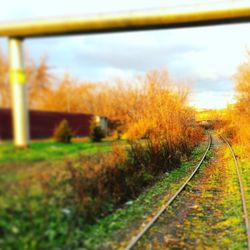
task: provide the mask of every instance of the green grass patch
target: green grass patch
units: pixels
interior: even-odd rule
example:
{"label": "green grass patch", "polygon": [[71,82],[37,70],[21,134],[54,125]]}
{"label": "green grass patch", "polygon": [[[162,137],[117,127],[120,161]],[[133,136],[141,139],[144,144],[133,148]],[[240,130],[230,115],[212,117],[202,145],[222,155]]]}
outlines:
{"label": "green grass patch", "polygon": [[0,164],[13,163],[23,163],[21,162],[29,163],[42,161],[46,161],[60,159],[64,158],[66,156],[76,156],[81,153],[82,154],[94,154],[99,153],[106,152],[110,151],[114,142],[126,145],[126,141],[115,141],[107,140],[99,143],[87,142],[75,142],[68,144],[51,141],[39,141],[31,142],[30,146],[26,149],[22,149],[14,147],[12,143],[5,143],[0,145]]}

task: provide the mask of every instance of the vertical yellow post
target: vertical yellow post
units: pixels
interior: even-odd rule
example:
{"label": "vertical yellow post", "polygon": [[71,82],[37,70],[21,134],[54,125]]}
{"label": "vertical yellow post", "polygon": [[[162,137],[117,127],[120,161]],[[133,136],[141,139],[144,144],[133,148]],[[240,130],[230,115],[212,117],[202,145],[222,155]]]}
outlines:
{"label": "vertical yellow post", "polygon": [[20,147],[27,147],[29,143],[29,127],[28,106],[27,91],[26,77],[24,69],[23,51],[22,44],[22,39],[16,38],[9,38],[9,66],[10,80],[12,96],[12,110],[13,128],[14,142],[15,146]]}

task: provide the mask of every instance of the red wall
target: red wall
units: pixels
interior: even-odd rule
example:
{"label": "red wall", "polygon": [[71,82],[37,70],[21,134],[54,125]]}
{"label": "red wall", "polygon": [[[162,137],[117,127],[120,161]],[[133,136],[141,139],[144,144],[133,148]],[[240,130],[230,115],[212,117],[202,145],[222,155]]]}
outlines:
{"label": "red wall", "polygon": [[[39,111],[31,110],[30,112],[29,110],[30,124],[31,139],[48,138],[52,136],[55,127],[64,119],[68,121],[71,128],[74,132],[75,136],[89,136],[89,130],[90,122],[93,116],[93,115],[77,113],[50,112],[46,111]],[[0,109],[0,139],[12,139],[12,117],[10,109]]]}

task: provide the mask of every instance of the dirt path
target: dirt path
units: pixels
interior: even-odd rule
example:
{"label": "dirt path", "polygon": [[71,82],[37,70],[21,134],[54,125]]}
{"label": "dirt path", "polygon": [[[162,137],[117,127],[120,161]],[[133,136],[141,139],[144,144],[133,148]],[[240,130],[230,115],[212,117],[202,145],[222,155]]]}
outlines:
{"label": "dirt path", "polygon": [[137,245],[134,249],[148,249],[152,250],[159,249],[247,249],[244,223],[242,216],[241,203],[239,194],[239,190],[236,173],[234,166],[230,163],[230,155],[225,146],[216,135],[213,139],[213,147],[215,154],[211,162],[201,170],[186,190],[167,212],[160,218],[156,225],[152,227],[144,237]]}

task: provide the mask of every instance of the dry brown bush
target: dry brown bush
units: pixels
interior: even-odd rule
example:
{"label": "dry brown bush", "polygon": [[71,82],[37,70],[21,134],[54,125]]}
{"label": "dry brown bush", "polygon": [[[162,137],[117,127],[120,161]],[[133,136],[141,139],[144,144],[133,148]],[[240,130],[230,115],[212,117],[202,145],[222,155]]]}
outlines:
{"label": "dry brown bush", "polygon": [[125,151],[121,148],[113,148],[113,153],[104,154],[97,158],[83,156],[78,160],[74,162],[70,161],[66,164],[66,168],[69,175],[68,182],[71,188],[71,193],[78,208],[78,212],[82,214],[87,220],[91,221],[100,215],[109,211],[106,206],[107,205],[112,204],[117,206],[123,202],[128,198],[128,192],[122,168],[125,161]]}
{"label": "dry brown bush", "polygon": [[188,143],[190,147],[194,147],[195,146],[200,142],[201,142],[204,137],[204,129],[200,127],[188,127],[186,131],[186,135],[188,139]]}
{"label": "dry brown bush", "polygon": [[177,83],[171,80],[167,72],[165,71],[153,71],[148,73],[143,81],[141,99],[141,104],[137,108],[133,110],[133,114],[127,124],[127,135],[129,139],[136,139],[145,138],[150,141],[150,145],[152,145],[157,149],[163,146],[164,148],[168,147],[167,154],[171,156],[177,154],[188,154],[191,148],[202,140],[203,130],[195,128],[195,112],[187,105],[187,101],[189,93],[188,89],[181,89],[176,87]]}
{"label": "dry brown bush", "polygon": [[226,120],[224,128],[224,133],[236,141],[243,145],[248,153],[250,149],[250,105],[249,107],[250,99],[250,53],[248,53],[247,61],[240,65],[236,74],[234,77],[236,94],[236,103],[228,107]]}

